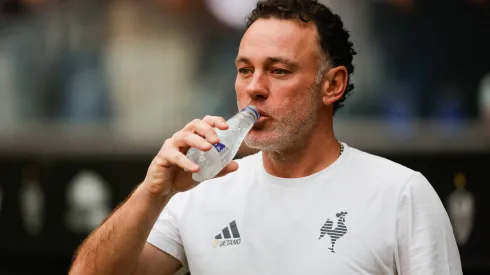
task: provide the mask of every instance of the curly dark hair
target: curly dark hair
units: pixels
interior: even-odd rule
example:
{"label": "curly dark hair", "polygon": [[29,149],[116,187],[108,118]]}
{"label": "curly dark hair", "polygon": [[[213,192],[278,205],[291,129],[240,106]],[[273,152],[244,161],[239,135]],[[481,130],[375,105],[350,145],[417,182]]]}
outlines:
{"label": "curly dark hair", "polygon": [[345,104],[343,103],[351,93],[355,86],[351,82],[351,76],[354,72],[353,56],[357,54],[353,47],[353,43],[349,41],[350,36],[349,31],[344,28],[344,25],[339,15],[333,13],[331,9],[320,3],[316,0],[262,0],[258,2],[256,7],[246,19],[246,30],[257,20],[263,18],[292,19],[299,19],[305,22],[312,22],[317,26],[319,37],[319,44],[328,59],[330,65],[334,67],[345,66],[348,72],[348,84],[342,97],[334,103],[334,113]]}

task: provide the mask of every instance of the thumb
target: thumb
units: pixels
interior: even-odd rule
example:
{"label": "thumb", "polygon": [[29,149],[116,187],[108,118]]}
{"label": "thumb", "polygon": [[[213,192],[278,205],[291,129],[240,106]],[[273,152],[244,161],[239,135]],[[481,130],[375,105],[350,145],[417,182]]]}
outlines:
{"label": "thumb", "polygon": [[221,170],[221,172],[215,177],[221,177],[233,172],[237,171],[239,167],[238,163],[235,161],[231,161],[228,165]]}

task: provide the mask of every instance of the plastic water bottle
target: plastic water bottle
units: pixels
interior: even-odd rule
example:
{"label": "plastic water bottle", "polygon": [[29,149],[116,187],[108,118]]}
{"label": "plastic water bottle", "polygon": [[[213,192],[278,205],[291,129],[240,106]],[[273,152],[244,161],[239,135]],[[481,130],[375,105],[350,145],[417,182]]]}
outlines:
{"label": "plastic water bottle", "polygon": [[260,114],[254,106],[247,106],[242,110],[227,121],[229,128],[223,131],[215,128],[216,133],[220,139],[220,142],[214,145],[209,151],[203,152],[196,148],[190,148],[186,155],[189,159],[193,161],[200,167],[200,171],[196,173],[193,173],[192,178],[198,182],[214,178],[223,168],[231,162],[237,153],[244,138],[259,118]]}

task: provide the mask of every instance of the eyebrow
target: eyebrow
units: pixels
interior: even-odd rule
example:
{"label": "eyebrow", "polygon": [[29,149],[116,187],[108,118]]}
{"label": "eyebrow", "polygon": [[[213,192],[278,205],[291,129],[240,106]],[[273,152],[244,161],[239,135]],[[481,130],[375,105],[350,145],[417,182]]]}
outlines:
{"label": "eyebrow", "polygon": [[[276,63],[282,63],[291,67],[292,68],[296,68],[299,66],[298,63],[286,58],[277,56],[278,57],[268,57],[265,62],[268,65]],[[242,56],[238,56],[236,60],[236,64],[241,63],[253,63],[247,58]]]}

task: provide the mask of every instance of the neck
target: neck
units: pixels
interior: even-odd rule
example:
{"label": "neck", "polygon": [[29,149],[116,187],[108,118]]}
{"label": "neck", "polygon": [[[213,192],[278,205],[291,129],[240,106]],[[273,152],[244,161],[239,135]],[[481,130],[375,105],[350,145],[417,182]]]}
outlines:
{"label": "neck", "polygon": [[288,178],[298,178],[308,176],[316,173],[326,168],[338,159],[340,152],[340,146],[334,135],[332,123],[325,125],[318,124],[311,135],[305,139],[301,139],[301,143],[283,150],[273,151],[262,151],[264,169],[270,174],[277,177]]}

